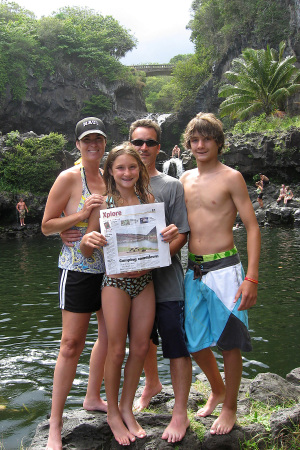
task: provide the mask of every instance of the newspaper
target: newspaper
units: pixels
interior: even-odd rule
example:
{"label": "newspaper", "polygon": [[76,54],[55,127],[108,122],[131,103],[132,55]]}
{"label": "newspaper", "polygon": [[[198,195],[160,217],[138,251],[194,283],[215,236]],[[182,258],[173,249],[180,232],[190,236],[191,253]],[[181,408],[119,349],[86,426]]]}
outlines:
{"label": "newspaper", "polygon": [[165,220],[164,203],[153,203],[147,204],[112,208],[100,211],[100,228],[101,232],[107,239],[108,245],[103,248],[107,276],[121,273],[167,266],[171,264],[169,244],[162,242],[160,235],[161,230],[166,226]]}

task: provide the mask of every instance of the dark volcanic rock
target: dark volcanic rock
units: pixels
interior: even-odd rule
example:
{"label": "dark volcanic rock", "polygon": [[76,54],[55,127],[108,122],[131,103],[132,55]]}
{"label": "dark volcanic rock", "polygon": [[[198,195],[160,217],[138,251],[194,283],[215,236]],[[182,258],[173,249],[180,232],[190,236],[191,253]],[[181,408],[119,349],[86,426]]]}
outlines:
{"label": "dark volcanic rock", "polygon": [[[171,386],[164,386],[162,392],[153,398],[150,403],[150,409],[155,408],[158,412],[136,413],[136,418],[147,433],[147,437],[143,439],[137,439],[129,448],[151,450],[179,448],[186,450],[202,449],[209,450],[234,450],[242,448],[243,442],[250,441],[260,449],[270,448],[268,445],[272,439],[276,442],[282,442],[286,440],[300,422],[300,389],[275,374],[268,373],[259,375],[253,380],[242,378],[238,400],[238,421],[250,412],[250,404],[252,400],[258,400],[266,405],[270,405],[270,398],[274,405],[281,405],[283,397],[287,402],[292,400],[297,403],[292,408],[283,408],[271,416],[269,433],[257,420],[244,427],[237,423],[228,435],[211,435],[209,430],[217,416],[213,415],[206,417],[195,417],[195,422],[203,427],[203,437],[199,438],[193,430],[194,426],[189,427],[186,434],[181,443],[171,444],[161,438],[163,432],[171,420],[171,415],[174,404],[174,394]],[[98,412],[89,412],[82,410],[72,410],[64,414],[64,422],[62,434],[63,448],[80,450],[117,449],[121,448],[114,439],[106,420],[106,414]],[[45,448],[47,443],[49,426],[47,419],[37,427],[36,433],[31,443],[30,450],[41,450]],[[190,392],[188,408],[192,413],[196,413],[199,405],[206,401],[207,396],[200,392],[201,387],[196,389],[193,385]],[[204,385],[208,385],[206,377],[202,374],[197,377]],[[141,392],[141,387],[136,395],[139,396]],[[215,409],[220,412],[220,405]],[[298,374],[300,369],[294,369]]]}
{"label": "dark volcanic rock", "polygon": [[110,98],[112,105],[111,110],[100,115],[107,127],[110,139],[118,142],[123,139],[114,118],[120,117],[128,125],[139,116],[146,114],[146,107],[140,90],[123,82],[116,82],[106,85],[100,80],[89,81],[77,78],[70,70],[67,74],[56,72],[45,79],[41,88],[39,88],[37,79],[29,73],[27,84],[27,92],[25,98],[20,101],[14,100],[8,90],[2,100],[0,112],[0,129],[3,134],[16,129],[21,133],[31,130],[38,134],[47,134],[51,132],[56,132],[66,135],[69,141],[74,141],[74,127],[78,120],[86,116],[82,110],[91,97],[103,94]]}

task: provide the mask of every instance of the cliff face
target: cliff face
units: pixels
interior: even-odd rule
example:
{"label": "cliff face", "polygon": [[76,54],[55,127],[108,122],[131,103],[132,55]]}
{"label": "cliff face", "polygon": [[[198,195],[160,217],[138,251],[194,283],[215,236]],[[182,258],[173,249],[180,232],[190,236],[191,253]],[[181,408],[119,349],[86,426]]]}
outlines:
{"label": "cliff face", "polygon": [[28,88],[26,96],[22,101],[17,101],[12,98],[8,89],[6,95],[1,101],[0,116],[0,130],[4,134],[16,129],[21,133],[32,131],[38,134],[47,134],[51,132],[57,132],[66,135],[68,139],[74,141],[74,127],[77,121],[87,115],[81,112],[86,102],[90,100],[91,96],[97,96],[101,93],[106,95],[110,98],[112,105],[111,110],[100,116],[107,126],[110,139],[118,141],[120,137],[120,132],[114,119],[117,117],[129,125],[136,117],[146,114],[146,107],[140,91],[136,88],[121,82],[116,82],[107,86],[99,80],[89,83],[79,79],[70,72],[65,75],[57,73],[48,77],[44,82],[41,89],[38,86],[36,78],[29,74],[28,79]]}
{"label": "cliff face", "polygon": [[[184,105],[178,113],[170,115],[163,125],[162,146],[169,149],[171,145],[180,141],[181,132],[186,126],[189,121],[199,112],[211,112],[217,114],[219,109],[219,105],[224,99],[218,97],[218,91],[220,84],[224,79],[224,73],[229,70],[232,60],[240,55],[245,48],[252,47],[257,49],[265,47],[265,43],[254,41],[252,30],[249,30],[249,36],[240,36],[233,45],[223,57],[223,58],[214,65],[210,79],[200,87],[193,103],[187,107]],[[290,14],[289,25],[289,34],[286,38],[287,45],[286,54],[291,54],[297,57],[296,67],[300,68],[300,43],[299,39],[300,21],[300,0],[285,0],[288,9]],[[300,115],[300,93],[289,99],[287,106],[288,113],[292,115]]]}

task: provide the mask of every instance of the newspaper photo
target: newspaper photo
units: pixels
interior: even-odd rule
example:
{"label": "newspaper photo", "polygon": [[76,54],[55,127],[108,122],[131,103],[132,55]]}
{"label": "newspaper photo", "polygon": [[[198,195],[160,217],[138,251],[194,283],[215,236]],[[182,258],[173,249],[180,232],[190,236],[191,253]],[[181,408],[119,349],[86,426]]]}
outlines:
{"label": "newspaper photo", "polygon": [[101,232],[107,239],[108,245],[103,248],[107,276],[120,273],[154,268],[167,266],[171,264],[169,244],[162,242],[160,235],[161,230],[166,227],[164,207],[164,203],[153,203],[147,204],[112,208],[100,211],[100,228]]}

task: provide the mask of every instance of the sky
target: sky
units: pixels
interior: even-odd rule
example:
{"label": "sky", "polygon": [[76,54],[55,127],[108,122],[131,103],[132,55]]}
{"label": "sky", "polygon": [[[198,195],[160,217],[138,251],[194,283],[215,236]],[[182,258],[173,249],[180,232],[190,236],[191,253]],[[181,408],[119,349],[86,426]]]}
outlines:
{"label": "sky", "polygon": [[65,6],[74,6],[87,7],[105,16],[110,15],[119,21],[120,25],[129,30],[138,40],[137,48],[127,54],[121,61],[124,64],[128,65],[148,63],[168,63],[171,58],[179,54],[194,53],[194,46],[189,40],[191,32],[185,28],[191,18],[190,11],[192,0],[183,0],[179,1],[169,0],[150,0],[150,2],[142,2],[138,0],[54,0],[47,1],[39,0],[14,0],[20,6],[33,12],[38,19],[42,16],[47,16]]}

